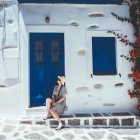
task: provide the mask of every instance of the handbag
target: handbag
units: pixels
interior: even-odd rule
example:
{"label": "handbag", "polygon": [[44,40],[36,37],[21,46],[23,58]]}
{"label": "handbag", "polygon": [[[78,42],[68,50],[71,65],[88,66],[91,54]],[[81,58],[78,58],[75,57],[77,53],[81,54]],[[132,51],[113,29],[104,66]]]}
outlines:
{"label": "handbag", "polygon": [[56,97],[55,95],[54,99],[56,103],[59,99],[60,93],[60,92],[62,88],[63,85],[62,85],[59,90],[58,92],[58,96]]}

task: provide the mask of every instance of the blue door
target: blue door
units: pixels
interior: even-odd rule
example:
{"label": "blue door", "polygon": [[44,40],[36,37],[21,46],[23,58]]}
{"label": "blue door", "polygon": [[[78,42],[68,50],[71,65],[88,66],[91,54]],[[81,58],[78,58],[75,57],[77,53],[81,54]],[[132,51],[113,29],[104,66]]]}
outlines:
{"label": "blue door", "polygon": [[64,58],[64,33],[30,33],[30,79],[30,107],[43,106],[45,105],[45,101],[47,97],[50,97],[53,91],[53,88],[56,83],[57,77],[59,75],[64,75],[65,71],[65,68],[64,63],[65,65]]}

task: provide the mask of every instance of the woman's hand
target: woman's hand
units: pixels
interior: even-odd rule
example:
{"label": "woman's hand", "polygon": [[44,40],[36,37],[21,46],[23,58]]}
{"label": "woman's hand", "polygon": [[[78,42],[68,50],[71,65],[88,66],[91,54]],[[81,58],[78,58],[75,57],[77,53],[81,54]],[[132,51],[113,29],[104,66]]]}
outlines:
{"label": "woman's hand", "polygon": [[65,100],[66,96],[67,95],[63,94],[62,98],[56,102],[55,101],[54,99],[52,103],[53,106],[57,104],[61,103]]}
{"label": "woman's hand", "polygon": [[53,103],[53,105],[56,105],[58,103]]}
{"label": "woman's hand", "polygon": [[57,102],[53,102],[52,104],[53,106],[57,104]]}

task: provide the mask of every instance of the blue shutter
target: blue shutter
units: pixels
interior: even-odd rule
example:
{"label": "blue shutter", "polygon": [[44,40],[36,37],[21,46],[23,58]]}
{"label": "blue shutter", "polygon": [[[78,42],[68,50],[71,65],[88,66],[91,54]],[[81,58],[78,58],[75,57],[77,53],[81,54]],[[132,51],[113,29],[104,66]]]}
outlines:
{"label": "blue shutter", "polygon": [[115,37],[92,37],[92,54],[93,70],[93,75],[115,75],[117,74],[116,65],[116,58],[115,41]]}

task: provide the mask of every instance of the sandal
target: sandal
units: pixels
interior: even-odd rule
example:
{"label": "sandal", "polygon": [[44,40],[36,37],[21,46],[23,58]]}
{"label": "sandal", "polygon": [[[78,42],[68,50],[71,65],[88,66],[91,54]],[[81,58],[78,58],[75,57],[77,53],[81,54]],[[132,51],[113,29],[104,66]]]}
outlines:
{"label": "sandal", "polygon": [[57,128],[56,129],[56,130],[60,130],[63,129],[64,125],[63,127],[63,124],[59,124]]}
{"label": "sandal", "polygon": [[44,115],[43,120],[46,120],[52,117],[50,116],[45,116]]}

